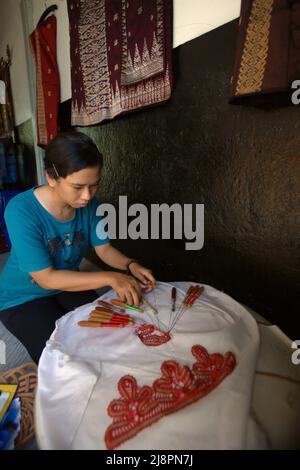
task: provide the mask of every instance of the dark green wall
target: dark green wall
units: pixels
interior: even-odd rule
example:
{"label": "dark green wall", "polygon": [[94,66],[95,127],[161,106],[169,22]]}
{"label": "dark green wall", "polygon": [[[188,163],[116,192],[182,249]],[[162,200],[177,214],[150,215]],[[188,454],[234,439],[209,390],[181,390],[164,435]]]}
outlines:
{"label": "dark green wall", "polygon": [[37,177],[35,157],[34,142],[33,128],[32,119],[30,119],[16,127],[17,141],[21,147],[21,151],[17,157],[18,183],[17,187],[24,190],[28,189],[37,183]]}
{"label": "dark green wall", "polygon": [[228,91],[234,56],[237,27],[237,20],[174,49],[175,88],[171,101],[167,104],[131,114],[100,125],[81,129],[93,138],[105,156],[105,167],[99,195],[102,201],[117,202],[119,195],[128,195],[129,202],[205,203],[205,246],[198,252],[185,251],[183,241],[119,241],[117,246],[152,267],[159,280],[192,280],[211,284],[258,311],[272,322],[276,322],[293,338],[299,338],[299,305],[296,300],[299,289],[299,201],[300,109],[292,106],[268,112],[251,108],[228,105]]}

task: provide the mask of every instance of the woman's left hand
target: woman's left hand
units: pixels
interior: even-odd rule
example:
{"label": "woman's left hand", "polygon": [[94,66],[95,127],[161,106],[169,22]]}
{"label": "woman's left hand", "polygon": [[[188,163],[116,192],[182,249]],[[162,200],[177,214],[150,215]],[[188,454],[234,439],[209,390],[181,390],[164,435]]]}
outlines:
{"label": "woman's left hand", "polygon": [[130,264],[129,270],[134,277],[140,281],[141,287],[145,289],[146,292],[149,292],[153,290],[156,286],[156,282],[155,278],[154,278],[151,270],[143,266],[136,262],[134,262]]}

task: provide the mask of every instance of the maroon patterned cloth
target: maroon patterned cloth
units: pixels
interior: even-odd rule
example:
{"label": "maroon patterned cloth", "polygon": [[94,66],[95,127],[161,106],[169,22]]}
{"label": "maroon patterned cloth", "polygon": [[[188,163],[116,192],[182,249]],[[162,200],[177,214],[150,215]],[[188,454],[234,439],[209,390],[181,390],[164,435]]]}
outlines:
{"label": "maroon patterned cloth", "polygon": [[123,48],[122,53],[122,60],[121,83],[126,85],[146,79],[164,70],[164,30],[163,24],[164,14],[164,2],[157,2],[157,0],[149,0],[145,1],[137,0],[132,0],[122,7],[122,44]]}
{"label": "maroon patterned cloth", "polygon": [[170,98],[172,87],[172,0],[68,0],[68,7],[70,26],[71,71],[72,93],[72,125],[92,125],[107,119],[111,119],[121,113],[159,103]]}

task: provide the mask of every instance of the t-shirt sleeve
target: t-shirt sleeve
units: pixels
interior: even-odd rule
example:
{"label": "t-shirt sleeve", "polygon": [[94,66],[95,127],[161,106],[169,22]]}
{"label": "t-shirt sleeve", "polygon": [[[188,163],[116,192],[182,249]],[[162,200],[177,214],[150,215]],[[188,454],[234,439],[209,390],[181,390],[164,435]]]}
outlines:
{"label": "t-shirt sleeve", "polygon": [[24,272],[33,272],[45,269],[53,265],[52,261],[44,243],[41,228],[36,224],[35,219],[29,212],[22,207],[18,207],[11,204],[6,207],[4,218],[12,246],[18,261],[20,270]]}
{"label": "t-shirt sleeve", "polygon": [[99,205],[98,200],[94,197],[91,202],[90,207],[90,244],[94,247],[106,244],[110,241],[105,225],[103,222],[103,217],[97,214],[97,209]]}

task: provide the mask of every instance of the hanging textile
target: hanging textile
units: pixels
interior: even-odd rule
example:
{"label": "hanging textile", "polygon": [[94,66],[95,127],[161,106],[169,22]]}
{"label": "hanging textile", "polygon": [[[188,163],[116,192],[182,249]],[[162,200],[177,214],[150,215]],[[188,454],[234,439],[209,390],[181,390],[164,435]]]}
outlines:
{"label": "hanging textile", "polygon": [[99,0],[68,0],[68,7],[70,27],[71,78],[72,84],[72,125],[92,125],[107,119],[111,119],[121,113],[163,102],[171,97],[172,79],[171,61],[172,45],[172,0],[131,1],[121,0],[117,1]]}
{"label": "hanging textile", "polygon": [[141,0],[131,0],[130,5],[128,2],[128,7],[123,4],[122,13],[122,57],[121,84],[126,85],[146,79],[164,70],[164,35],[163,20],[164,14],[163,1],[159,2],[152,0],[141,2]]}
{"label": "hanging textile", "polygon": [[46,146],[58,133],[58,111],[60,99],[60,88],[59,75],[57,61],[57,46],[56,42],[57,28],[56,17],[52,15],[37,26],[30,36],[30,43],[32,51],[36,64],[36,98],[37,116],[38,144],[42,147]]}
{"label": "hanging textile", "polygon": [[14,126],[14,121],[13,106],[11,88],[10,75],[9,68],[11,64],[10,59],[10,51],[7,45],[7,60],[3,58],[0,59],[0,138],[10,138],[13,136]]}
{"label": "hanging textile", "polygon": [[242,0],[234,68],[231,80],[230,103],[237,104],[245,104],[258,106],[284,104],[291,104],[291,96],[292,92],[291,85],[292,81],[300,78],[300,2],[295,0]]}

